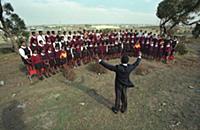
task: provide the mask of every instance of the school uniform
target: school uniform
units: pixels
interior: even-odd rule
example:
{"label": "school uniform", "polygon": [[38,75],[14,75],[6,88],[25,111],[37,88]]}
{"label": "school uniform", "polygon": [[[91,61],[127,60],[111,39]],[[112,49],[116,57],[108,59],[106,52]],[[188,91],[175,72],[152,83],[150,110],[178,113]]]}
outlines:
{"label": "school uniform", "polygon": [[76,48],[72,47],[70,48],[70,52],[72,59],[73,60],[76,56]]}
{"label": "school uniform", "polygon": [[56,40],[56,35],[52,35],[50,36],[51,42],[52,43],[54,43]]}
{"label": "school uniform", "polygon": [[40,56],[41,54],[42,62],[42,67],[46,69],[49,67],[49,59],[46,53],[41,53]]}
{"label": "school uniform", "polygon": [[72,59],[71,50],[70,46],[68,46],[66,47],[67,59],[66,57],[67,63],[71,63],[70,62]]}
{"label": "school uniform", "polygon": [[67,59],[67,52],[63,50],[61,50],[60,53],[60,61],[61,65],[64,65],[66,63]]}
{"label": "school uniform", "polygon": [[139,51],[140,53],[141,49],[140,43],[136,44],[134,46],[134,53],[135,51],[134,56],[137,56],[135,57],[139,56]]}
{"label": "school uniform", "polygon": [[38,43],[38,53],[41,53],[43,49],[44,51],[46,48],[46,43],[45,45],[43,44]]}
{"label": "school uniform", "polygon": [[46,52],[47,52],[49,48],[53,48],[52,49],[54,48],[52,43],[51,42],[47,42],[44,46],[45,53]]}
{"label": "school uniform", "polygon": [[165,48],[165,55],[166,57],[170,55],[171,50],[171,46],[170,43],[168,43]]}
{"label": "school uniform", "polygon": [[145,44],[145,49],[144,53],[147,55],[149,55],[149,53],[150,43],[148,39]]}
{"label": "school uniform", "polygon": [[159,47],[158,48],[158,43],[155,43],[153,51],[153,57],[156,58],[158,57]]}
{"label": "school uniform", "polygon": [[88,50],[90,57],[93,57],[94,53],[94,47],[92,43],[90,41],[88,48],[89,52]]}
{"label": "school uniform", "polygon": [[60,51],[62,46],[61,42],[57,41],[56,40],[53,44],[54,49],[59,48]]}
{"label": "school uniform", "polygon": [[81,58],[81,50],[82,52],[81,46],[77,46],[75,49],[75,59],[77,59]]}
{"label": "school uniform", "polygon": [[106,52],[105,47],[104,45],[100,45],[99,47],[98,45],[98,53],[99,57],[103,58],[105,54],[105,50]]}
{"label": "school uniform", "polygon": [[51,68],[55,66],[55,53],[52,51],[48,51],[47,54],[49,62]]}
{"label": "school uniform", "polygon": [[66,42],[63,40],[60,41],[61,45],[61,48],[66,48]]}
{"label": "school uniform", "polygon": [[30,56],[31,58],[32,53],[31,49],[28,47],[21,46],[19,49],[19,53],[23,62],[25,65],[30,64],[29,61]]}
{"label": "school uniform", "polygon": [[45,40],[46,42],[49,41],[51,42],[51,36],[49,35],[45,35]]}
{"label": "school uniform", "polygon": [[30,39],[30,49],[33,51],[37,50],[38,48],[37,36],[31,36]]}
{"label": "school uniform", "polygon": [[60,57],[61,51],[56,49],[55,50],[55,60],[56,66],[60,66],[61,64]]}
{"label": "school uniform", "polygon": [[47,44],[46,43],[45,35],[38,35],[37,38],[38,45],[40,40],[41,42],[42,40],[43,44]]}
{"label": "school uniform", "polygon": [[142,53],[144,53],[145,49],[145,38],[143,34],[141,38],[140,37],[141,49]]}
{"label": "school uniform", "polygon": [[164,55],[164,45],[163,44],[159,44],[159,59],[161,59]]}
{"label": "school uniform", "polygon": [[41,70],[42,68],[42,60],[41,55],[37,54],[33,54],[31,57],[31,61],[33,66],[34,66],[36,70]]}
{"label": "school uniform", "polygon": [[152,40],[149,47],[149,55],[152,56],[153,56],[154,46],[154,44]]}

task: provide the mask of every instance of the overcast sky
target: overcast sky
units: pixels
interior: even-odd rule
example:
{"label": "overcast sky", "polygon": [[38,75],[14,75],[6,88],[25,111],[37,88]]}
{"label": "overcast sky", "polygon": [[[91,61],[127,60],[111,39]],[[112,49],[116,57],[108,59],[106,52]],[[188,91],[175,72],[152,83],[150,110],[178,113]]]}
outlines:
{"label": "overcast sky", "polygon": [[55,24],[159,24],[159,20],[156,16],[156,11],[158,3],[163,0],[1,0],[4,2],[10,2],[14,8],[16,13],[18,13],[25,21],[27,25]]}

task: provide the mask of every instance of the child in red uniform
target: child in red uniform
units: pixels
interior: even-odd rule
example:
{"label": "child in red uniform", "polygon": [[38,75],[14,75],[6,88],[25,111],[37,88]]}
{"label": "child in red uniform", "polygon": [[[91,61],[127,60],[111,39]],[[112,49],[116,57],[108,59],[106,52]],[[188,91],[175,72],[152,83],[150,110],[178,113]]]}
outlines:
{"label": "child in red uniform", "polygon": [[55,47],[55,61],[56,65],[55,63],[55,69],[59,71],[60,67],[61,67],[60,54],[61,54],[60,47],[56,46],[58,47]]}
{"label": "child in red uniform", "polygon": [[164,40],[160,41],[159,46],[159,60],[161,60],[163,58],[164,54],[164,41],[162,41]]}
{"label": "child in red uniform", "polygon": [[48,58],[50,67],[50,70],[52,74],[55,74],[55,53],[54,53],[52,48],[50,47],[49,46],[47,53]]}
{"label": "child in red uniform", "polygon": [[99,59],[103,59],[104,55],[104,46],[101,42],[98,47],[98,56],[101,58]]}
{"label": "child in red uniform", "polygon": [[44,44],[44,49],[46,53],[48,50],[48,48],[51,48],[49,47],[53,48],[53,44],[51,43],[51,39],[47,39],[45,46]]}
{"label": "child in red uniform", "polygon": [[39,79],[42,80],[43,80],[42,71],[42,60],[41,56],[37,53],[37,51],[36,49],[31,57],[31,60],[32,64],[35,68],[37,72],[38,76]]}
{"label": "child in red uniform", "polygon": [[51,43],[54,43],[56,40],[56,36],[55,31],[52,31],[51,33],[50,40],[51,38]]}
{"label": "child in red uniform", "polygon": [[65,47],[62,47],[62,48],[60,52],[60,64],[63,69],[63,65],[66,64],[67,58],[67,52],[65,51]]}
{"label": "child in red uniform", "polygon": [[149,58],[152,59],[153,59],[154,44],[152,40],[150,41],[149,52]]}
{"label": "child in red uniform", "polygon": [[134,46],[134,56],[137,57],[139,56],[139,52],[141,51],[141,46],[139,40],[138,40]]}
{"label": "child in red uniform", "polygon": [[87,58],[89,58],[88,45],[85,41],[84,43],[83,46],[82,56],[82,60],[83,64],[87,64],[89,61],[89,59]]}
{"label": "child in red uniform", "polygon": [[49,60],[45,50],[42,50],[41,55],[40,53],[42,60],[42,66],[44,70],[42,71],[44,72],[46,77],[49,78],[47,77],[51,77],[50,73],[50,69]]}
{"label": "child in red uniform", "polygon": [[44,48],[45,50],[45,46],[42,40],[40,40],[38,44],[38,51],[37,49],[38,53],[41,53]]}
{"label": "child in red uniform", "polygon": [[80,44],[77,44],[75,50],[75,62],[79,67],[81,64],[81,58],[82,56],[81,55],[82,49]]}
{"label": "child in red uniform", "polygon": [[157,60],[158,58],[158,53],[159,49],[158,45],[158,41],[156,41],[154,46],[153,53],[153,58]]}
{"label": "child in red uniform", "polygon": [[32,32],[32,36],[30,38],[30,49],[33,51],[38,49],[37,37],[35,32]]}
{"label": "child in red uniform", "polygon": [[74,44],[73,43],[70,49],[71,59],[71,67],[75,67],[76,63],[75,65],[76,61],[76,49]]}
{"label": "child in red uniform", "polygon": [[47,41],[51,41],[50,31],[47,31],[47,32],[45,36],[45,40]]}
{"label": "child in red uniform", "polygon": [[67,56],[67,62],[68,66],[72,66],[72,56],[71,51],[70,44],[67,44],[66,50]]}

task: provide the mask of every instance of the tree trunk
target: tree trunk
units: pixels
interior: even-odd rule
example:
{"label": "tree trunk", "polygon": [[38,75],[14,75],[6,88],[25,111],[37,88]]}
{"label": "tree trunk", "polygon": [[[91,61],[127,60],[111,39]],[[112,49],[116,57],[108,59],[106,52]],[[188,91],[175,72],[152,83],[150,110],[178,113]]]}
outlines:
{"label": "tree trunk", "polygon": [[18,48],[19,50],[18,44],[14,37],[12,37],[14,36],[10,37],[10,41],[12,46],[12,51],[18,53]]}

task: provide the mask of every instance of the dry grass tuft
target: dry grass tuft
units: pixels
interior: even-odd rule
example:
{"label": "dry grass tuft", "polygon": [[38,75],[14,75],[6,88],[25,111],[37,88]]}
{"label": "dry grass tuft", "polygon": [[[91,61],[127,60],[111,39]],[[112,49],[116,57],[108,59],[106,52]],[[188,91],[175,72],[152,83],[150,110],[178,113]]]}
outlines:
{"label": "dry grass tuft", "polygon": [[66,65],[64,65],[64,67],[62,71],[63,71],[63,74],[65,78],[69,81],[74,81],[76,79],[76,75],[73,69],[69,67]]}
{"label": "dry grass tuft", "polygon": [[99,74],[103,74],[107,73],[107,71],[104,67],[97,63],[92,63],[88,65],[88,70],[95,73]]}
{"label": "dry grass tuft", "polygon": [[135,71],[135,74],[138,75],[144,76],[150,73],[151,71],[152,73],[152,70],[156,67],[153,66],[141,64]]}

